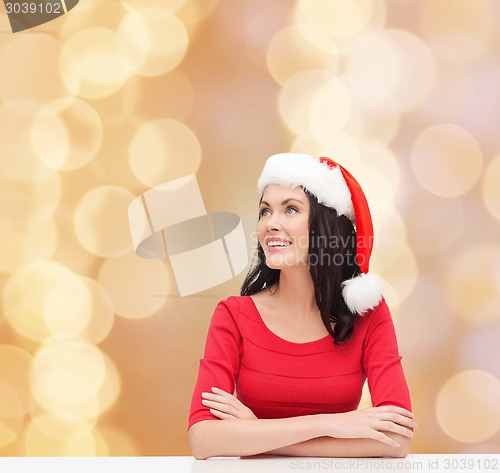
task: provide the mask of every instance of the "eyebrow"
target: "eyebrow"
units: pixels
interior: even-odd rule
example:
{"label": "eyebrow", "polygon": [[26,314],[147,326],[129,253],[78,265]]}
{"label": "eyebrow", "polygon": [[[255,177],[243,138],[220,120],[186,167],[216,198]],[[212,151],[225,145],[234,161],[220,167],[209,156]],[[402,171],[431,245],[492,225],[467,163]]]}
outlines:
{"label": "eyebrow", "polygon": [[[291,201],[296,201],[303,205],[303,202],[297,199],[293,198],[289,198],[282,201],[281,205],[283,206],[290,202]],[[261,205],[265,205],[270,206],[270,204],[266,201],[262,200],[261,203]]]}

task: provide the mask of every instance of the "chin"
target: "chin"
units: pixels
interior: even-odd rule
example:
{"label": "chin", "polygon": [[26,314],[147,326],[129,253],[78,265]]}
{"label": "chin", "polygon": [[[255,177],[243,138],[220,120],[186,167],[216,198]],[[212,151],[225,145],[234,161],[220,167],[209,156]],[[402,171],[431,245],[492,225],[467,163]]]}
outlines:
{"label": "chin", "polygon": [[300,257],[288,255],[266,255],[266,265],[271,269],[278,270],[282,270],[296,267],[301,266],[305,266],[304,260],[307,260],[307,257],[301,259]]}

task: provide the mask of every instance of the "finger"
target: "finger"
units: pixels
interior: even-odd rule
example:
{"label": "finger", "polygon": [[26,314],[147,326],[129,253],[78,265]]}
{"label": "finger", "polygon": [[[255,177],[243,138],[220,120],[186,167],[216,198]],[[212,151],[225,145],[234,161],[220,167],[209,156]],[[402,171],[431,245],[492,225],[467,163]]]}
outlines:
{"label": "finger", "polygon": [[214,394],[212,395],[217,396],[219,396],[227,402],[230,402],[234,404],[234,401],[238,399],[232,394],[225,391],[219,388],[213,387],[211,389]]}
{"label": "finger", "polygon": [[204,399],[203,401],[202,399],[202,404],[210,408],[213,408],[225,413],[232,415],[236,414],[236,410],[234,407],[227,404],[214,401],[212,401]]}
{"label": "finger", "polygon": [[235,409],[239,409],[243,405],[233,396],[224,396],[217,394],[206,393],[202,393],[202,398],[208,400],[218,402],[222,404],[226,404],[231,406]]}
{"label": "finger", "polygon": [[384,421],[380,426],[380,430],[385,431],[387,431],[402,435],[406,437],[412,438],[414,434],[412,430],[409,429],[391,422]]}
{"label": "finger", "polygon": [[373,431],[373,435],[369,438],[372,438],[392,447],[400,447],[399,443],[388,436],[379,431]]}
{"label": "finger", "polygon": [[232,403],[234,398],[220,395],[218,394],[206,393],[202,393],[202,398],[210,400],[212,400],[225,403]]}
{"label": "finger", "polygon": [[417,427],[417,425],[415,421],[411,418],[406,417],[400,414],[392,413],[384,413],[382,418],[384,421],[390,421],[398,425],[399,425],[412,429],[416,427]]}
{"label": "finger", "polygon": [[220,402],[224,402],[231,405],[237,409],[244,409],[247,407],[237,399],[237,397],[218,388],[212,387],[212,391],[218,394],[203,393],[201,395],[205,394],[204,398],[215,400]]}
{"label": "finger", "polygon": [[388,405],[386,406],[380,406],[373,409],[375,409],[380,412],[393,413],[399,414],[406,417],[411,418],[415,417],[414,416],[412,412],[406,409],[405,409],[398,406]]}
{"label": "finger", "polygon": [[215,409],[210,409],[210,411],[212,414],[220,419],[224,420],[227,419],[232,419],[235,417],[231,415],[217,410]]}
{"label": "finger", "polygon": [[211,389],[213,393],[223,395],[224,397],[224,395],[228,396],[233,397],[232,393],[227,392],[221,389],[216,387],[212,387]]}

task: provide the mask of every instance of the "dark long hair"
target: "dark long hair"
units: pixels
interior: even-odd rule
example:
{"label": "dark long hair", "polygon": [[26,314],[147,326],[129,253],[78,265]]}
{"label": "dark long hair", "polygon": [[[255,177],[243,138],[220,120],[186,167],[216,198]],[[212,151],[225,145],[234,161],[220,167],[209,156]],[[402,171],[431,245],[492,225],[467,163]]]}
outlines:
{"label": "dark long hair", "polygon": [[[342,295],[342,282],[361,273],[356,260],[356,235],[354,227],[351,221],[343,215],[339,216],[336,210],[318,203],[317,198],[304,189],[310,203],[308,265],[314,286],[316,303],[320,311],[321,317],[328,332],[333,338],[336,345],[344,344],[352,337],[354,321],[358,315],[349,310]],[[266,265],[264,251],[258,242],[256,260],[242,284],[241,295],[248,296],[261,292],[279,282],[280,276],[280,270],[270,268]],[[334,329],[330,326],[335,323]]]}

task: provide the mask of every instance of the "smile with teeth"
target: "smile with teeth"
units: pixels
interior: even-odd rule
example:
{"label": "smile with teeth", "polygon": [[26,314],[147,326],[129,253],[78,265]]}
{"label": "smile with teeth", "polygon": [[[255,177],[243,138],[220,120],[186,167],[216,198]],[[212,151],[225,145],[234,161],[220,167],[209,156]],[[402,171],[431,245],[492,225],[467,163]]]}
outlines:
{"label": "smile with teeth", "polygon": [[290,246],[291,242],[283,241],[271,241],[267,242],[267,244],[268,247],[283,247]]}

